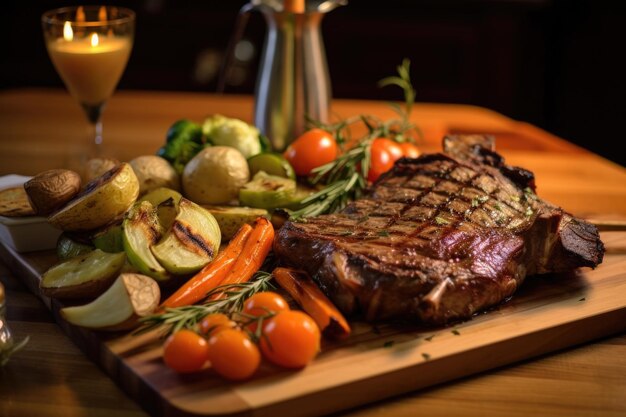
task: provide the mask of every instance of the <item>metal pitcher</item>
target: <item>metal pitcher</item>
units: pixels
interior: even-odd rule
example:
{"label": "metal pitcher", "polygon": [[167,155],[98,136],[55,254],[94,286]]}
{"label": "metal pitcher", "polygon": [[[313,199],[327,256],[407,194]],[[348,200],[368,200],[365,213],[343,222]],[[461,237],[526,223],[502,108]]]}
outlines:
{"label": "metal pitcher", "polygon": [[325,52],[320,26],[324,14],[338,6],[347,4],[345,0],[305,1],[304,11],[288,11],[281,0],[253,0],[242,8],[242,12],[253,10],[261,11],[265,18],[268,26],[256,85],[254,123],[270,140],[275,151],[282,151],[297,137],[305,131],[307,118],[327,122],[331,96],[331,89]]}

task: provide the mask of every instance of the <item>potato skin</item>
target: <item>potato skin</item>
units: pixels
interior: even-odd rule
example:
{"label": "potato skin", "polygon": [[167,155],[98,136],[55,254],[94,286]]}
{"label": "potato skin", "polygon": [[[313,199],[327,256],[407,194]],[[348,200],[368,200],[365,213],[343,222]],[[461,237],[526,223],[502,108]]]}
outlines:
{"label": "potato skin", "polygon": [[38,215],[45,216],[53,212],[68,202],[79,193],[81,185],[81,178],[79,174],[73,171],[64,169],[52,169],[40,173],[25,183],[24,188],[28,196],[29,202]]}
{"label": "potato skin", "polygon": [[204,149],[188,162],[184,169],[182,181],[185,196],[198,204],[225,204],[237,199],[239,191],[249,180],[249,170],[247,162],[244,156],[234,148],[223,146],[214,146]]}
{"label": "potato skin", "polygon": [[139,181],[139,195],[141,196],[149,192],[158,188],[164,187],[178,191],[180,190],[180,178],[178,174],[168,161],[156,155],[144,155],[133,159],[129,162]]}
{"label": "potato skin", "polygon": [[86,162],[82,173],[83,175],[83,179],[85,183],[89,182],[99,177],[108,171],[120,164],[118,160],[113,158],[99,157],[89,159],[87,162]]}

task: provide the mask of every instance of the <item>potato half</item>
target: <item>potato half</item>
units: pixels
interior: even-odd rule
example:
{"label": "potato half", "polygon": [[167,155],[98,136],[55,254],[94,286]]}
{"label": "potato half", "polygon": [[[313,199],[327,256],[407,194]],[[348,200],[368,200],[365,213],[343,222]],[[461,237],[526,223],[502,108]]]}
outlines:
{"label": "potato half", "polygon": [[54,226],[67,231],[85,231],[95,229],[107,225],[128,210],[138,197],[139,189],[139,182],[130,164],[122,163],[86,185],[84,190],[71,201],[48,217],[48,221]]}
{"label": "potato half", "polygon": [[156,155],[144,155],[133,159],[129,163],[132,167],[139,181],[140,187],[140,195],[144,194],[161,187],[166,187],[175,190],[180,190],[180,178],[178,174],[168,161]]}

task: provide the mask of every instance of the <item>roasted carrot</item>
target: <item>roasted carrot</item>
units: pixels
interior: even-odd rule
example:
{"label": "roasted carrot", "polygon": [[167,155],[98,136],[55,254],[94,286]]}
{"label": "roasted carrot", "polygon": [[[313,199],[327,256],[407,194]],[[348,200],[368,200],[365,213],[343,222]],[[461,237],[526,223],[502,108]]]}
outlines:
{"label": "roasted carrot", "polygon": [[[243,283],[249,281],[251,278],[260,268],[272,247],[274,238],[274,229],[271,222],[263,216],[256,219],[251,233],[234,265],[220,285],[227,285]],[[224,293],[217,293],[211,299],[224,298]]]}
{"label": "roasted carrot", "polygon": [[325,336],[339,339],[347,337],[351,331],[349,324],[342,314],[322,292],[316,284],[305,272],[292,269],[279,267],[273,270],[272,275],[278,283],[303,309],[308,314],[313,318]]}
{"label": "roasted carrot", "polygon": [[220,285],[234,266],[246,243],[251,236],[253,228],[249,224],[244,224],[238,231],[223,251],[218,254],[216,258],[191,278],[173,294],[161,304],[160,308],[170,308],[188,305],[198,302],[206,296],[208,292]]}

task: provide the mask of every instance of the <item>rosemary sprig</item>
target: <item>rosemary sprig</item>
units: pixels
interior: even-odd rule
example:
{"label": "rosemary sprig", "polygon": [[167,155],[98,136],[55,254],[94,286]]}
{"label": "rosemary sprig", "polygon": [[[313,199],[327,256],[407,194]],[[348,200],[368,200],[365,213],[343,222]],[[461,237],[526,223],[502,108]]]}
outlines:
{"label": "rosemary sprig", "polygon": [[[398,76],[387,77],[379,81],[379,87],[383,87],[391,85],[395,85],[403,89],[405,101],[405,109],[403,109],[395,103],[390,103],[390,105],[401,118],[400,132],[396,133],[395,140],[400,142],[410,140],[408,137],[404,136],[404,133],[412,129],[416,129],[415,125],[410,123],[409,119],[415,99],[416,92],[411,83],[410,76],[410,60],[404,59],[401,65],[397,67]],[[422,138],[422,133],[418,129],[418,135]]]}
{"label": "rosemary sprig", "polygon": [[[167,308],[162,312],[144,317],[139,321],[143,324],[135,333],[143,333],[163,326],[165,334],[170,334],[184,328],[192,329],[207,315],[215,313],[223,313],[229,315],[238,312],[242,309],[244,301],[255,293],[272,289],[270,281],[272,277],[269,272],[258,271],[250,282],[218,286],[206,295],[206,301],[201,304],[171,308]],[[224,293],[225,298],[211,300],[211,296]]]}
{"label": "rosemary sprig", "polygon": [[[371,164],[371,147],[373,140],[381,136],[400,142],[410,141],[414,139],[407,133],[411,130],[415,130],[421,139],[422,134],[415,124],[410,122],[410,116],[415,98],[415,91],[410,80],[410,61],[406,59],[397,68],[398,76],[386,77],[379,82],[379,86],[383,87],[391,85],[399,86],[404,92],[405,104],[404,108],[394,103],[389,103],[401,119],[384,121],[372,115],[360,115],[332,124],[325,124],[318,121],[308,120],[311,125],[325,130],[332,133],[343,152],[336,160],[315,169],[310,183],[314,186],[324,185],[321,189],[302,201],[300,210],[288,211],[292,220],[304,220],[308,217],[326,213],[331,213],[341,209],[351,200],[360,197],[367,186],[367,177]],[[368,133],[357,141],[356,145],[345,152],[344,145],[352,142],[350,135],[350,127],[359,122],[367,128]]]}

